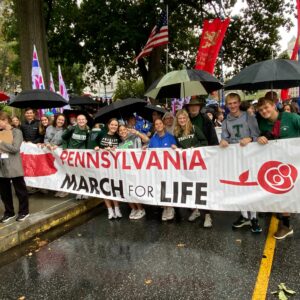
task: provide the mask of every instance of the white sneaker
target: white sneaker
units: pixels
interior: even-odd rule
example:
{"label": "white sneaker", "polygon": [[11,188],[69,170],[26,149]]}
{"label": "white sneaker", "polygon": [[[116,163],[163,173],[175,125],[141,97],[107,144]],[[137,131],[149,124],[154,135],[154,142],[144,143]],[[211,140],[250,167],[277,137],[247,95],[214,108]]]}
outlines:
{"label": "white sneaker", "polygon": [[129,214],[129,219],[135,219],[135,216],[138,211],[139,210],[133,209],[132,208],[130,215]]}
{"label": "white sneaker", "polygon": [[56,192],[54,195],[54,197],[64,198],[65,197],[69,195],[69,194],[70,193],[66,192],[58,191],[60,192]]}
{"label": "white sneaker", "polygon": [[76,198],[74,199],[79,200],[83,199],[82,198],[82,195],[80,194],[76,194]]}
{"label": "white sneaker", "polygon": [[68,192],[59,192],[59,193],[58,197],[61,198],[67,197],[69,194]]}
{"label": "white sneaker", "polygon": [[192,222],[196,220],[196,219],[200,217],[200,211],[197,209],[195,209],[191,214],[188,219],[188,221]]}
{"label": "white sneaker", "polygon": [[162,221],[167,221],[168,211],[168,207],[165,207],[163,210],[162,217]]}
{"label": "white sneaker", "polygon": [[211,215],[207,213],[208,214],[205,214],[204,226],[204,228],[211,228],[212,226],[212,220]]}
{"label": "white sneaker", "polygon": [[146,214],[145,210],[143,209],[141,210],[137,210],[137,211],[134,217],[135,220],[143,218]]}
{"label": "white sneaker", "polygon": [[119,208],[120,207],[115,207],[115,214],[116,218],[122,218],[122,214]]}
{"label": "white sneaker", "polygon": [[113,219],[117,218],[116,217],[115,213],[113,209],[109,210],[108,211],[108,218],[109,220]]}
{"label": "white sneaker", "polygon": [[167,210],[168,210],[167,213],[167,220],[171,220],[174,219],[175,213],[175,211],[173,207],[168,207]]}

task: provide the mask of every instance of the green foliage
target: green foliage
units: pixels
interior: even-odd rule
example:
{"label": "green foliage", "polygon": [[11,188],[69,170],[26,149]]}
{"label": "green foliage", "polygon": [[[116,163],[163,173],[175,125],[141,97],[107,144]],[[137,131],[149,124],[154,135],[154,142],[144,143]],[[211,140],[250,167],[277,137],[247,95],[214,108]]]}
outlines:
{"label": "green foliage", "polygon": [[119,80],[113,97],[113,100],[131,98],[143,98],[144,90],[144,84],[142,80],[133,81],[127,80]]}
{"label": "green foliage", "polygon": [[272,0],[247,0],[248,7],[241,10],[241,16],[235,16],[231,22],[223,44],[225,50],[224,53],[224,60],[226,65],[234,68],[233,74],[237,73],[243,68],[255,62],[273,58],[272,57],[272,53],[274,58],[276,57],[279,49],[279,45],[278,43],[280,39],[279,33],[279,29],[282,25],[288,30],[291,25],[291,21],[290,17],[286,17],[286,15],[290,16],[295,9],[292,1]]}
{"label": "green foliage", "polygon": [[[136,64],[133,60],[143,47],[162,10],[167,3],[169,7],[169,70],[178,69],[184,67],[193,68],[199,43],[199,32],[194,30],[201,28],[204,18],[211,19],[221,15],[227,17],[237,0],[223,0],[223,9],[219,5],[222,1],[188,0],[165,0],[163,4],[161,0],[144,0],[140,1],[132,0],[82,0],[79,7],[77,0],[45,0],[45,14],[48,45],[51,69],[56,79],[57,64],[61,65],[64,78],[67,85],[72,84],[74,90],[79,93],[83,86],[82,74],[87,63],[92,63],[91,80],[98,80],[104,82],[118,71],[120,79],[135,80],[141,76],[146,83],[146,77],[154,70],[150,67],[151,57],[146,57]],[[295,9],[293,1],[269,0],[245,0],[249,7],[241,10],[241,15],[233,17],[223,42],[224,64],[236,73],[247,65],[266,59],[277,56],[279,36],[279,29],[282,25],[289,30]],[[10,10],[10,17],[6,17],[4,32],[7,41],[16,41],[16,21]],[[166,51],[162,50],[160,56],[160,74],[165,72]],[[18,75],[18,64],[11,62],[9,68]],[[216,74],[220,74],[220,58],[216,68]],[[18,45],[14,44],[13,48],[18,49]],[[4,0],[9,4],[13,1]]]}
{"label": "green foliage", "polygon": [[0,10],[0,90],[4,90],[8,92],[13,92],[20,82],[20,63],[19,56],[15,53],[18,49],[18,44],[16,38],[16,26],[15,28],[16,23],[13,14],[12,3],[6,0],[2,2]]}

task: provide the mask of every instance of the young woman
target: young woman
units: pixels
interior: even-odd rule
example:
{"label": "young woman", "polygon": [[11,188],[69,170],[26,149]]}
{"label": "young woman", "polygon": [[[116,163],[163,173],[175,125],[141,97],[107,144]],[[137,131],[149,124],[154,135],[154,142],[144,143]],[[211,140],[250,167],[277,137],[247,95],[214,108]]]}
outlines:
{"label": "young woman", "polygon": [[41,137],[43,141],[46,133],[47,126],[48,127],[50,124],[50,122],[47,116],[42,116],[40,120],[39,127],[39,134]]}
{"label": "young woman", "polygon": [[295,111],[293,106],[289,103],[284,103],[283,106],[283,111],[286,112],[290,113],[294,113],[297,111]]}
{"label": "young woman", "polygon": [[[146,143],[150,140],[147,136],[132,128],[129,128],[124,125],[120,125],[118,131],[119,135],[121,139],[121,142],[118,147],[120,149],[141,149],[142,147],[142,142]],[[142,205],[138,203],[129,203],[130,209],[131,207],[131,212],[129,216],[129,219],[139,219],[143,218],[146,214],[144,209]]]}
{"label": "young woman", "polygon": [[[108,121],[107,125],[108,129],[108,132],[104,134],[101,140],[99,145],[94,148],[95,150],[104,149],[109,151],[113,151],[118,147],[120,140],[120,139],[117,133],[119,124],[117,118],[113,118]],[[108,219],[121,218],[122,218],[122,215],[119,207],[119,203],[118,201],[105,199],[105,204],[108,210]]]}
{"label": "young woman", "polygon": [[[185,149],[197,147],[209,145],[202,131],[196,126],[192,125],[188,113],[183,109],[176,112],[176,119],[175,124],[174,133],[176,140],[178,147]],[[204,227],[209,228],[207,227],[212,227],[212,222],[210,214],[206,212],[205,216]],[[189,221],[195,221],[199,216],[200,218],[200,213],[198,209],[193,209],[193,211],[189,218]],[[177,146],[173,146],[175,149]]]}
{"label": "young woman", "polygon": [[[150,140],[149,144],[149,148],[170,148],[174,145],[176,145],[176,141],[173,135],[166,131],[165,125],[161,119],[156,119],[154,122],[154,128],[155,132],[151,139]],[[174,219],[175,213],[175,211],[173,207],[164,207],[162,217],[162,221],[166,221]]]}
{"label": "young woman", "polygon": [[[54,119],[53,123],[54,124],[47,127],[45,136],[44,141],[45,146],[49,149],[53,151],[54,150],[58,147],[62,147],[62,141],[63,143],[62,136],[63,132],[66,128],[66,123],[65,116],[62,114],[57,114]],[[57,191],[54,196],[62,198],[68,196],[69,193],[65,192],[63,192]]]}
{"label": "young woman", "polygon": [[[86,149],[87,145],[87,141],[89,133],[89,128],[87,125],[87,120],[86,116],[82,115],[78,115],[76,120],[77,124],[78,125],[72,126],[70,125],[62,134],[62,138],[63,142],[62,144],[64,149]],[[76,195],[76,199],[86,199],[87,197],[88,196],[78,195],[80,194]]]}
{"label": "young woman", "polygon": [[4,202],[5,210],[4,214],[0,221],[0,222],[4,223],[15,217],[11,185],[11,181],[14,187],[19,202],[19,211],[16,221],[22,221],[29,216],[28,194],[24,178],[22,163],[20,155],[20,148],[23,140],[22,133],[20,130],[11,126],[11,120],[8,114],[4,112],[0,112],[0,130],[6,130],[8,134],[12,137],[12,142],[4,141],[0,141],[1,160],[0,167],[0,193],[2,201]]}
{"label": "young woman", "polygon": [[21,123],[19,117],[15,116],[16,117],[12,117],[12,124],[11,122],[12,127],[20,129],[21,125]]}
{"label": "young woman", "polygon": [[62,135],[64,131],[66,128],[66,120],[64,115],[62,114],[57,114],[54,119],[53,124],[48,127],[47,127],[44,139],[44,143],[48,149],[49,148],[51,150],[55,150],[58,146],[62,146]]}

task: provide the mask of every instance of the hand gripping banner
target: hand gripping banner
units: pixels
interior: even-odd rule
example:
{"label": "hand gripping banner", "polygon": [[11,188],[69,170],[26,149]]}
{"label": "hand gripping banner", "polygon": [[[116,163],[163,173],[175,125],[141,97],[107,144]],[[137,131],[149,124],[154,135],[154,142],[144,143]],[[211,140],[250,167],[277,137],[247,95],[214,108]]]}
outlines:
{"label": "hand gripping banner", "polygon": [[21,150],[22,154],[26,182],[28,186],[91,196],[127,202],[137,202],[150,205],[171,206],[190,208],[199,208],[213,210],[235,211],[280,212],[300,212],[300,183],[299,179],[300,161],[300,138],[270,141],[268,145],[263,146],[256,143],[252,143],[243,148],[238,145],[231,145],[225,149],[215,146],[196,148],[184,150],[163,149],[102,151],[86,150],[66,150],[58,149],[52,152],[29,143],[23,143]]}

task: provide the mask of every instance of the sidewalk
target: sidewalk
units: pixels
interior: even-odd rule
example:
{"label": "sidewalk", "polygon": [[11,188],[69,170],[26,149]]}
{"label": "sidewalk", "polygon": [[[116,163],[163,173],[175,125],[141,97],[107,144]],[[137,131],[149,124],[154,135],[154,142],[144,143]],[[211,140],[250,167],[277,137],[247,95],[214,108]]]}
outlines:
{"label": "sidewalk", "polygon": [[[102,203],[102,199],[98,198],[91,198],[84,200],[75,200],[75,196],[70,194],[67,198],[55,198],[53,192],[49,191],[49,193],[45,195],[41,193],[37,193],[33,195],[30,195],[29,201],[30,209],[30,215],[24,222],[17,222],[13,219],[7,223],[0,223],[0,253],[4,252],[30,239],[39,234],[64,223],[77,216],[84,213]],[[15,211],[17,214],[18,208],[18,200],[14,196],[14,203]],[[1,200],[0,209],[0,216],[2,216],[4,211],[3,204]]]}

